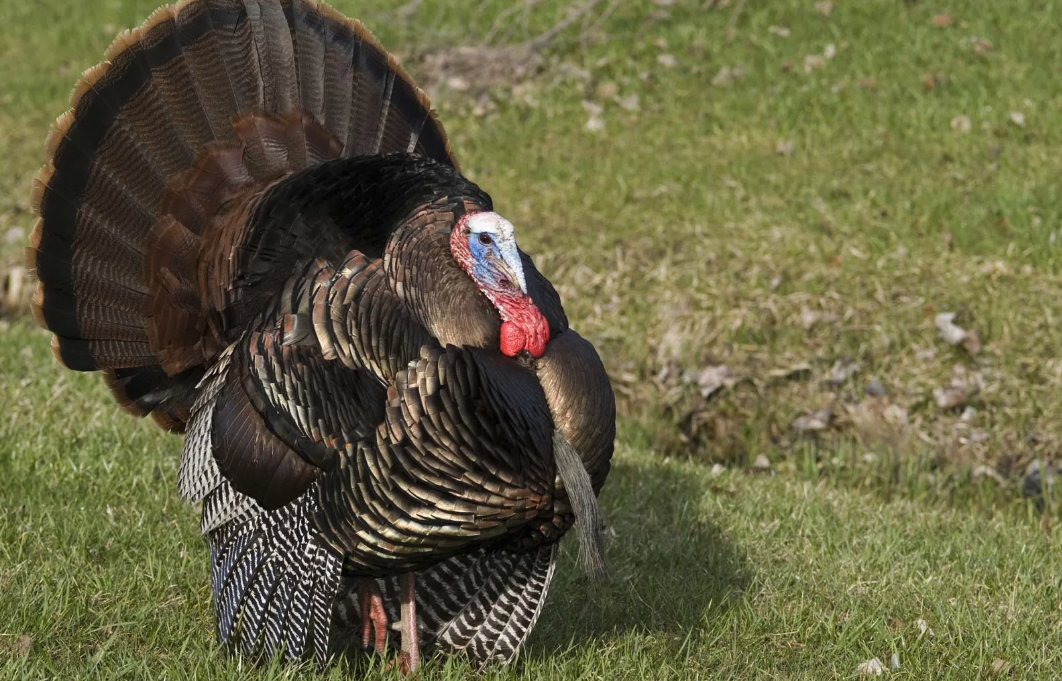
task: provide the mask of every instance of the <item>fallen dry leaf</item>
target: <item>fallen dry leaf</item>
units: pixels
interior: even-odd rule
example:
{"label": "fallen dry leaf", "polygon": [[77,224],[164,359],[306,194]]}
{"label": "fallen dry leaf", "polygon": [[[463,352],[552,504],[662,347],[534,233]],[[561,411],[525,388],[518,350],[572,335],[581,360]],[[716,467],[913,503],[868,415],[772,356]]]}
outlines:
{"label": "fallen dry leaf", "polygon": [[819,432],[825,430],[829,427],[832,417],[832,409],[827,407],[819,410],[809,415],[800,416],[793,421],[791,425],[792,429],[798,433],[802,433]]}
{"label": "fallen dry leaf", "polygon": [[991,673],[997,675],[1001,675],[1009,672],[1013,666],[1010,662],[1000,658],[996,658],[992,663],[990,669]]}
{"label": "fallen dry leaf", "polygon": [[588,115],[588,119],[585,127],[588,131],[595,132],[603,130],[605,126],[604,121],[601,117],[604,108],[599,104],[583,100],[582,105]]}
{"label": "fallen dry leaf", "polygon": [[6,274],[0,275],[0,310],[14,311],[27,306],[33,288],[26,268],[20,265],[16,265],[9,268]]}
{"label": "fallen dry leaf", "polygon": [[1019,127],[1025,127],[1025,117],[1023,113],[1019,111],[1011,111],[1008,116],[1010,121]]}
{"label": "fallen dry leaf", "polygon": [[838,317],[831,313],[824,313],[816,311],[806,307],[802,307],[800,314],[801,324],[806,331],[810,331],[814,327],[819,324],[832,324],[838,321]]}
{"label": "fallen dry leaf", "polygon": [[619,87],[614,81],[606,81],[599,83],[595,89],[595,98],[600,101],[607,101],[617,96],[619,91]]}
{"label": "fallen dry leaf", "polygon": [[1006,486],[1006,481],[1003,477],[995,468],[984,465],[978,465],[971,470],[971,475],[974,480],[978,480],[986,478],[992,479],[995,482],[1001,486]]}
{"label": "fallen dry leaf", "polygon": [[878,85],[876,79],[873,77],[862,77],[857,79],[857,84],[859,88],[866,89],[870,89],[872,90],[877,89]]}
{"label": "fallen dry leaf", "polygon": [[951,410],[965,405],[969,397],[968,391],[965,386],[957,385],[952,385],[947,387],[937,388],[933,390],[933,395],[934,401],[939,409],[943,411]]}
{"label": "fallen dry leaf", "polygon": [[861,663],[857,666],[854,673],[861,676],[880,676],[884,673],[885,668],[881,661],[877,658],[873,658]]}
{"label": "fallen dry leaf", "polygon": [[955,346],[959,345],[966,338],[966,331],[953,323],[955,313],[939,313],[935,319],[935,325],[938,331],[945,342],[950,345]]}
{"label": "fallen dry leaf", "polygon": [[632,93],[626,96],[617,98],[617,104],[626,111],[631,112],[636,112],[640,110],[640,99],[638,93]]}
{"label": "fallen dry leaf", "polygon": [[721,67],[711,81],[714,86],[727,86],[738,80],[742,80],[746,74],[741,66],[736,65],[735,67],[725,66]]}
{"label": "fallen dry leaf", "polygon": [[795,380],[805,378],[811,374],[811,367],[807,362],[803,362],[788,368],[782,368],[774,369],[768,372],[768,377],[774,380]]}
{"label": "fallen dry leaf", "polygon": [[826,58],[820,55],[806,55],[804,61],[804,71],[809,74],[813,71],[821,68],[826,65]]}
{"label": "fallen dry leaf", "polygon": [[959,115],[951,119],[951,128],[955,131],[962,133],[969,133],[972,128],[972,123],[970,117],[966,115]]}
{"label": "fallen dry leaf", "polygon": [[814,3],[815,11],[824,17],[829,17],[834,9],[834,3],[830,0],[820,0]]}
{"label": "fallen dry leaf", "polygon": [[34,640],[30,635],[20,635],[14,646],[13,655],[16,659],[20,658],[24,658],[28,656],[33,646]]}
{"label": "fallen dry leaf", "polygon": [[846,406],[848,417],[860,436],[868,446],[880,441],[893,441],[907,433],[908,413],[901,405],[891,403],[887,396],[870,396],[855,405]]}
{"label": "fallen dry leaf", "polygon": [[700,389],[701,396],[707,399],[708,397],[722,389],[730,387],[735,383],[735,376],[732,370],[725,365],[707,366],[697,374],[694,380]]}
{"label": "fallen dry leaf", "polygon": [[961,346],[972,356],[976,356],[980,351],[981,345],[979,336],[975,330],[968,331],[954,324],[955,313],[939,313],[935,319],[935,325],[942,339],[951,346]]}
{"label": "fallen dry leaf", "polygon": [[786,156],[790,155],[795,150],[795,145],[791,140],[781,139],[777,141],[774,150],[776,154]]}
{"label": "fallen dry leaf", "polygon": [[970,47],[976,55],[983,56],[992,50],[993,44],[988,39],[976,36],[969,36],[961,40],[960,44]]}
{"label": "fallen dry leaf", "polygon": [[867,383],[864,389],[865,394],[870,397],[878,397],[887,395],[887,389],[879,380],[872,380]]}
{"label": "fallen dry leaf", "polygon": [[462,92],[466,91],[470,88],[470,84],[466,78],[459,76],[453,76],[446,79],[446,84],[449,89],[458,92]]}
{"label": "fallen dry leaf", "polygon": [[934,27],[941,28],[951,27],[955,22],[954,16],[944,13],[946,14],[938,14],[933,17],[932,23]]}
{"label": "fallen dry leaf", "polygon": [[859,372],[863,363],[851,360],[838,360],[831,369],[830,375],[826,382],[832,386],[839,386],[846,382],[849,378]]}

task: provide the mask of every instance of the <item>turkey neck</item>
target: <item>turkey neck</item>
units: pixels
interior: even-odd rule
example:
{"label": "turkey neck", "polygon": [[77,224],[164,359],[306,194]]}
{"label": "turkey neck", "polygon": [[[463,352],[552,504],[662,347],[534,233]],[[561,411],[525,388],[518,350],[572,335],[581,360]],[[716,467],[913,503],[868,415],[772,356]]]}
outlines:
{"label": "turkey neck", "polygon": [[384,257],[384,270],[394,291],[420,323],[443,345],[497,348],[500,342],[501,318],[493,305],[479,290],[475,283],[452,257],[449,244],[451,230],[471,202],[463,202],[451,210],[441,211],[438,206],[425,206],[393,234]]}

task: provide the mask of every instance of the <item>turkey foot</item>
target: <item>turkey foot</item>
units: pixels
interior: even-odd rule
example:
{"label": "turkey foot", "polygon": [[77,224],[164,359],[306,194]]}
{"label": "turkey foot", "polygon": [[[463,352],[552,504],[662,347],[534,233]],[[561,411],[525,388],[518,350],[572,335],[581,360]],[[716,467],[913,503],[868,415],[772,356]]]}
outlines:
{"label": "turkey foot", "polygon": [[370,640],[370,626],[375,635],[374,646],[376,652],[382,654],[386,649],[388,624],[382,601],[382,594],[374,578],[359,578],[357,583],[362,632],[362,648],[368,648]]}
{"label": "turkey foot", "polygon": [[393,626],[401,635],[401,650],[398,660],[399,668],[403,674],[411,674],[416,671],[419,666],[419,633],[417,627],[415,595],[415,572],[404,573],[400,578],[401,598],[401,620]]}

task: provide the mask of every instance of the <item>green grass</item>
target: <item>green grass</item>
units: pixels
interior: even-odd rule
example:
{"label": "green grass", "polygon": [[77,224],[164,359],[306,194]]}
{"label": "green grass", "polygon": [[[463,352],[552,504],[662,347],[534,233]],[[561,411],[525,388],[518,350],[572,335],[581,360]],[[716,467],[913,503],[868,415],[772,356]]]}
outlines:
{"label": "green grass", "polygon": [[[900,657],[896,677],[987,678],[996,659],[1011,663],[1010,678],[1055,678],[1062,659],[1056,502],[1042,515],[1016,492],[1026,463],[1062,452],[1062,296],[1062,214],[1058,178],[1062,173],[1062,38],[1058,2],[840,2],[826,18],[808,1],[655,3],[621,2],[596,35],[574,30],[550,46],[541,72],[518,88],[495,88],[474,112],[477,93],[451,93],[437,102],[464,168],[517,225],[522,245],[559,288],[574,325],[600,348],[621,397],[617,462],[602,501],[615,535],[609,547],[615,580],[588,586],[567,554],[552,595],[522,663],[497,675],[527,678],[848,678],[866,659]],[[97,378],[63,371],[51,360],[46,335],[18,319],[0,321],[0,671],[5,678],[282,678],[313,675],[312,669],[242,669],[213,644],[206,556],[193,509],[178,500],[174,484],[180,441],[121,414]],[[49,123],[62,111],[77,74],[97,61],[117,30],[140,23],[154,7],[152,0],[92,3],[0,1],[0,146],[0,267],[16,263],[33,222],[27,198]],[[408,18],[375,1],[335,3],[367,24],[417,70],[417,55],[483,38],[495,24],[502,39],[515,42],[543,31],[567,13],[559,0],[510,11],[514,3],[424,0]],[[984,349],[975,357],[942,344],[932,322],[941,311],[959,311],[962,326],[978,330]],[[738,381],[707,404],[677,375],[723,362]],[[966,415],[936,408],[931,392],[960,375],[983,384]],[[793,431],[793,418],[830,406],[830,428],[811,437]],[[355,655],[327,674],[332,678],[389,673]],[[836,387],[823,383],[834,363],[846,357],[861,362],[862,370]],[[470,674],[459,662],[436,660],[426,678],[455,678]],[[584,101],[601,105],[604,131],[589,131]],[[720,69],[739,65],[745,75],[729,84],[711,84]],[[888,397],[864,399],[871,378],[886,384]],[[767,476],[747,472],[759,454],[773,463]],[[810,368],[789,381],[771,373],[805,363]],[[981,464],[1001,473],[1003,484],[971,474]],[[609,92],[639,97],[636,111],[622,108]],[[834,316],[806,329],[809,311]],[[829,44],[836,55],[805,72]],[[953,129],[952,119],[969,116],[970,132]],[[942,12],[956,19],[950,27],[933,26]],[[980,55],[971,36],[991,41]]]}

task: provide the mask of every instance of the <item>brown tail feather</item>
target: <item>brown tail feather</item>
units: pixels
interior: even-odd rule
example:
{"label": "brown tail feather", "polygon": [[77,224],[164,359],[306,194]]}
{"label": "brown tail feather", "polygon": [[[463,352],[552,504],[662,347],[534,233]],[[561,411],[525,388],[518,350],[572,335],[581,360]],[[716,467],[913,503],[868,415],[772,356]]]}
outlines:
{"label": "brown tail feather", "polygon": [[[57,120],[45,146],[50,160],[35,180],[32,201],[41,218],[26,257],[41,281],[33,303],[37,321],[55,333],[55,355],[68,367],[81,370],[108,369],[109,383],[120,401],[137,414],[154,413],[165,427],[182,428],[196,380],[233,330],[221,322],[230,286],[241,273],[233,270],[226,255],[245,241],[247,208],[264,189],[285,175],[336,157],[409,150],[454,165],[444,133],[422,92],[361,24],[310,0],[184,0],[155,11],[141,27],[120,34],[106,51],[107,61],[84,72],[71,97],[71,109]],[[242,301],[265,299],[260,292]]]}
{"label": "brown tail feather", "polygon": [[299,2],[292,2],[291,6],[293,23],[291,33],[296,59],[301,109],[315,120],[323,121],[323,105],[325,85],[324,78],[324,16],[315,8]]}

